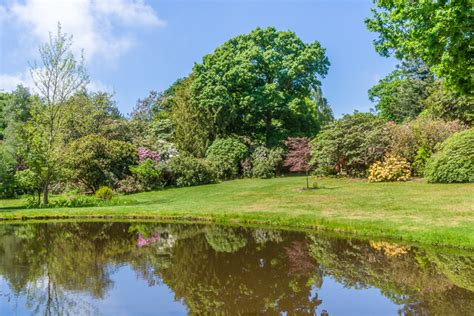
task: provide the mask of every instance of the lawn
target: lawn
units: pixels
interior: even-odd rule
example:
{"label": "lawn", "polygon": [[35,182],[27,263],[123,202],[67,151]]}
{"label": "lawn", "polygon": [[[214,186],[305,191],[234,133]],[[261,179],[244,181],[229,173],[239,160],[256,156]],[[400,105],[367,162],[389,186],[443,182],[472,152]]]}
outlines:
{"label": "lawn", "polygon": [[311,228],[324,229],[371,238],[384,238],[429,244],[444,245],[474,249],[474,184],[429,184],[419,181],[403,183],[368,183],[362,180],[344,179],[318,179],[320,188],[315,190],[301,190],[305,183],[304,177],[282,177],[268,180],[254,179],[241,179],[210,185],[150,192],[115,197],[115,199],[134,200],[134,205],[101,207],[40,209],[22,209],[25,200],[0,200],[0,219],[37,219],[71,217],[152,218],[184,220],[207,220],[221,223],[271,225],[296,228]]}

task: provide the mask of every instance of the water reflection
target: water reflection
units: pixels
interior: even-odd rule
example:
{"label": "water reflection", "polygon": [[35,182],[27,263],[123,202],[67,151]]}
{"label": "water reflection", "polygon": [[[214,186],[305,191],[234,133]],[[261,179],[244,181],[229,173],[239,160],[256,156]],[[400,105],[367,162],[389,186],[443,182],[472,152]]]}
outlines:
{"label": "water reflection", "polygon": [[[384,313],[447,315],[474,315],[474,254],[469,252],[419,248],[384,242],[370,242],[325,236],[264,229],[234,228],[219,226],[143,223],[81,223],[75,222],[19,225],[0,225],[0,313],[55,315],[62,314],[107,314],[113,306],[129,314],[139,314],[138,308],[144,313],[153,314],[160,311],[200,314],[233,314],[256,313],[261,314],[334,315],[342,311],[367,315],[369,307]],[[352,298],[354,302],[350,307],[343,304]],[[119,306],[116,297],[117,293],[121,293]]]}

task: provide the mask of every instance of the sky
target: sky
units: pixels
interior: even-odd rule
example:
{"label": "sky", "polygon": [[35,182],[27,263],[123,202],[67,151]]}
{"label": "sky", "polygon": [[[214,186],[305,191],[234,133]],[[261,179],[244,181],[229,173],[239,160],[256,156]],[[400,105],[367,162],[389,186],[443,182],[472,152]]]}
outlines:
{"label": "sky", "polygon": [[90,79],[89,89],[93,91],[106,91],[114,94],[114,99],[122,113],[129,114],[139,98],[145,98],[151,90],[162,91],[176,80],[189,74],[194,64],[201,62],[203,57],[232,37],[249,32],[257,27],[263,28],[271,26],[283,31],[292,30],[305,42],[319,41],[324,48],[331,63],[328,75],[322,80],[323,92],[337,117],[355,110],[367,111],[375,106],[368,99],[367,90],[395,68],[397,60],[379,56],[375,51],[372,43],[376,36],[365,28],[364,19],[370,15],[372,0],[285,0],[261,0],[257,1],[245,0],[212,1],[188,0],[0,0],[0,91],[12,91],[18,83],[33,87],[28,66],[39,59],[38,46],[48,40],[49,32],[55,32],[58,21],[62,24],[63,31],[74,36],[73,52],[78,56],[83,52]]}

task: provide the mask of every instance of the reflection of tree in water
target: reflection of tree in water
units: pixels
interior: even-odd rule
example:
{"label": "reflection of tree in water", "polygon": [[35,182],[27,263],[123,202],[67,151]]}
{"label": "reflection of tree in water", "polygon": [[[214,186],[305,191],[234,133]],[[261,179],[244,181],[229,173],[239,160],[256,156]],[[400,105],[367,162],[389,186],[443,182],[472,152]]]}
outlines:
{"label": "reflection of tree in water", "polygon": [[[162,280],[174,291],[177,298],[182,300],[188,306],[190,313],[197,314],[273,313],[308,314],[313,316],[320,301],[311,295],[311,288],[315,281],[320,284],[321,276],[313,259],[306,254],[292,250],[305,244],[304,236],[296,235],[291,238],[280,243],[257,244],[253,238],[250,230],[209,227],[203,234],[197,235],[190,239],[179,239],[172,251],[171,257],[172,263],[169,268],[161,271]],[[306,261],[306,270],[291,271],[290,260]],[[223,235],[217,237],[218,231]],[[293,238],[298,238],[293,243]]]}
{"label": "reflection of tree in water", "polygon": [[[367,242],[263,229],[248,229],[198,225],[115,223],[51,223],[38,225],[0,225],[0,274],[9,284],[12,295],[24,296],[31,311],[38,314],[95,314],[99,312],[84,300],[84,294],[101,300],[113,286],[112,275],[117,268],[126,264],[132,267],[140,277],[152,285],[164,283],[174,291],[176,298],[186,304],[190,312],[198,314],[280,313],[297,314],[314,314],[321,303],[314,291],[322,286],[323,275],[330,275],[345,286],[357,288],[376,287],[386,296],[396,303],[404,305],[399,313],[408,314],[474,315],[473,274],[474,254],[456,251],[450,252],[437,249],[421,249],[382,242]],[[143,239],[138,247],[139,235]]]}
{"label": "reflection of tree in water", "polygon": [[[407,315],[474,315],[474,292],[466,286],[467,282],[472,282],[472,277],[474,270],[474,253],[467,253],[456,256],[455,254],[443,254],[441,249],[434,249],[424,250],[385,243],[371,243],[353,240],[334,238],[322,238],[318,236],[311,236],[310,254],[321,264],[324,275],[330,275],[345,286],[359,288],[375,287],[380,289],[382,293],[396,303],[405,305],[400,312]],[[435,256],[440,256],[444,260],[436,260]]]}

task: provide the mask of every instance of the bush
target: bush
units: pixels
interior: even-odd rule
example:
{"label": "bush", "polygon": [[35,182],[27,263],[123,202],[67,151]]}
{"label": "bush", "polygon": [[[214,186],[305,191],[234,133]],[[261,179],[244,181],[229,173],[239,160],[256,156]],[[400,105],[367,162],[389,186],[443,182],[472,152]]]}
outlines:
{"label": "bush", "polygon": [[273,177],[278,174],[282,166],[284,155],[284,150],[278,147],[271,149],[262,146],[256,148],[252,155],[252,165],[253,163],[252,172],[252,176],[260,178],[268,178]]}
{"label": "bush", "polygon": [[111,188],[106,186],[101,186],[95,193],[95,197],[102,200],[111,200],[113,196],[113,192]]}
{"label": "bush", "polygon": [[168,166],[174,183],[179,187],[190,186],[205,184],[211,183],[215,181],[215,173],[211,165],[205,160],[196,158],[189,156],[183,155],[171,158]]}
{"label": "bush", "polygon": [[150,190],[158,188],[163,188],[168,183],[169,177],[169,173],[167,169],[165,164],[148,158],[140,162],[139,166],[130,166],[129,168],[133,175],[138,181],[141,185],[143,190]]}
{"label": "bush", "polygon": [[374,162],[382,159],[387,145],[383,135],[385,122],[373,114],[369,113],[359,113],[357,112],[351,115],[345,115],[340,119],[330,124],[311,141],[311,154],[312,158],[311,163],[316,173],[326,175],[336,175],[365,176],[367,168]]}
{"label": "bush", "polygon": [[378,161],[371,165],[369,169],[369,176],[368,178],[369,182],[401,181],[406,181],[410,179],[411,173],[411,167],[406,159],[398,156],[392,155],[387,155],[382,162]]}
{"label": "bush", "polygon": [[[441,143],[453,134],[467,128],[458,121],[453,121],[447,122],[439,119],[435,119],[428,117],[420,117],[405,124],[387,123],[385,132],[389,143],[387,150],[391,153],[406,158],[410,163],[414,162],[416,157],[421,155],[428,156],[435,152],[437,145]],[[427,153],[419,153],[420,147]],[[424,170],[419,169],[420,173]]]}
{"label": "bush", "polygon": [[216,139],[207,150],[206,154],[206,158],[213,166],[216,172],[216,176],[220,179],[231,179],[235,177],[239,174],[239,164],[245,157],[247,153],[247,147],[237,139],[231,138],[227,138],[223,139]]}
{"label": "bush", "polygon": [[474,182],[474,129],[472,128],[468,130],[454,134],[438,146],[438,152],[436,153],[428,160],[425,171],[425,176],[429,182],[440,182],[444,183],[465,182]]}
{"label": "bush", "polygon": [[124,179],[120,180],[117,184],[116,192],[120,193],[127,194],[135,193],[143,191],[145,191],[145,189],[138,179],[137,179],[133,176],[129,176]]}

